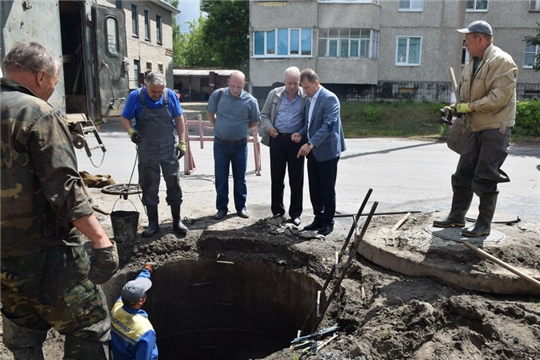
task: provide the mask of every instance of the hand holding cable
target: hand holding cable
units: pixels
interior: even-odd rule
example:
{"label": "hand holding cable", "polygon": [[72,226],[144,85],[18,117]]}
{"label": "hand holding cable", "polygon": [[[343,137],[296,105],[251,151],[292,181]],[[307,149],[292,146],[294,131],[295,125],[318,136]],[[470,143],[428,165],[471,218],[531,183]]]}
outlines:
{"label": "hand holding cable", "polygon": [[179,160],[185,155],[186,151],[186,142],[184,141],[179,141],[176,148],[175,149],[175,157]]}
{"label": "hand holding cable", "polygon": [[140,138],[137,131],[132,128],[129,128],[127,132],[130,138],[133,143],[138,144],[140,143]]}

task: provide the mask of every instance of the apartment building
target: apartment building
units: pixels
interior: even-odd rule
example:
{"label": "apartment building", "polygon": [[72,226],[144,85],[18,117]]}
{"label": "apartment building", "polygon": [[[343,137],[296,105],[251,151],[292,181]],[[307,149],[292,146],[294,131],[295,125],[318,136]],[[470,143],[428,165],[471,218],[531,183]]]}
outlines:
{"label": "apartment building", "polygon": [[125,15],[127,50],[127,56],[129,60],[129,89],[135,89],[141,86],[145,73],[157,70],[165,74],[168,87],[173,87],[174,82],[173,71],[173,50],[172,27],[172,17],[181,12],[165,0],[97,0],[100,5],[113,6],[124,11]]}
{"label": "apartment building", "polygon": [[459,79],[461,68],[469,58],[463,46],[463,35],[456,32],[474,20],[486,20],[494,27],[494,44],[512,55],[518,67],[518,95],[519,99],[540,97],[540,73],[531,68],[540,47],[528,45],[523,41],[525,36],[536,35],[537,24],[540,20],[540,0],[288,0],[282,1],[250,0],[250,88],[255,97],[263,100],[271,89],[282,84],[283,70],[289,66],[314,69],[319,75],[323,85],[338,94],[342,100],[383,100],[406,99],[449,102],[451,94],[449,68],[453,66]]}

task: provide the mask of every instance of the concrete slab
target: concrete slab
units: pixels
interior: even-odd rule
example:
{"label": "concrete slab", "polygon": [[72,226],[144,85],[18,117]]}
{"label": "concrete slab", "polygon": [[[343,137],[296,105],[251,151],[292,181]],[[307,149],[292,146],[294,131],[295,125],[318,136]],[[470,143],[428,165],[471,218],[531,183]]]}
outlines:
{"label": "concrete slab", "polygon": [[489,253],[529,276],[540,281],[540,269],[537,262],[527,263],[520,253],[524,252],[536,259],[540,259],[540,248],[538,244],[538,228],[523,232],[519,227],[504,226],[494,224],[490,235],[477,238],[467,238],[460,236],[460,228],[448,228],[444,229],[432,227],[432,221],[441,215],[433,213],[413,214],[398,238],[390,241],[384,237],[384,228],[390,227],[400,218],[395,216],[386,216],[373,219],[357,251],[367,259],[384,268],[410,276],[417,276],[439,279],[466,289],[484,292],[503,294],[540,295],[540,287],[531,283],[498,265],[479,256],[463,245],[465,241]]}

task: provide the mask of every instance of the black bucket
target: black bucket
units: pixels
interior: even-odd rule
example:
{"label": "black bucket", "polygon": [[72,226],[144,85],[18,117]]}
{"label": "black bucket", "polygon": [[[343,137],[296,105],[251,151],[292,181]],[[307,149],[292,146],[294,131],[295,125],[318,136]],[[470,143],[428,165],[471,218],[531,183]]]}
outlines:
{"label": "black bucket", "polygon": [[114,205],[113,210],[110,214],[112,227],[113,228],[114,240],[118,242],[127,242],[136,240],[138,226],[139,212],[135,211],[114,211]]}

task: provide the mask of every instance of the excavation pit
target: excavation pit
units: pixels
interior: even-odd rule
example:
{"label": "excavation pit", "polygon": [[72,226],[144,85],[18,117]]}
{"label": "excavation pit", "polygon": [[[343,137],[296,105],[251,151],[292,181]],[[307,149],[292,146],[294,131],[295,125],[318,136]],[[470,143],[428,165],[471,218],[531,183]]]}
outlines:
{"label": "excavation pit", "polygon": [[[157,269],[152,277],[153,286],[147,293],[148,299],[143,309],[147,311],[157,334],[157,342],[160,358],[168,359],[181,358],[186,360],[209,359],[238,359],[263,358],[290,345],[291,340],[297,337],[298,330],[302,328],[315,303],[320,285],[315,279],[270,263],[203,260],[184,260],[165,264]],[[123,284],[136,276],[137,272],[117,274],[105,287],[110,307],[115,302]],[[320,307],[324,306],[326,300],[322,297]],[[313,322],[307,324],[309,329],[313,326]]]}

